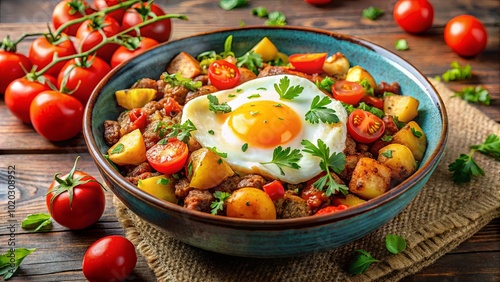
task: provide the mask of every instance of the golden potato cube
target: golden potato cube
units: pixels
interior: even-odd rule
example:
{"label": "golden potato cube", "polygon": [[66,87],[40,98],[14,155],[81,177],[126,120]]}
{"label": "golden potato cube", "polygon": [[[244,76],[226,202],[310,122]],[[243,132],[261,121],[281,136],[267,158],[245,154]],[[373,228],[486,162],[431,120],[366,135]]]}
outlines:
{"label": "golden potato cube", "polygon": [[146,148],[143,136],[139,129],[135,129],[121,137],[118,142],[108,149],[108,153],[109,159],[113,162],[118,165],[137,165],[142,163],[146,161]]}
{"label": "golden potato cube", "polygon": [[272,60],[278,55],[278,51],[277,47],[273,44],[269,38],[265,37],[255,45],[251,50],[258,54],[260,54],[264,62]]}
{"label": "golden potato cube", "polygon": [[201,148],[191,153],[188,163],[188,180],[190,180],[190,187],[201,189],[207,189],[212,188],[218,185],[228,177],[234,175],[234,172],[228,164],[221,157],[211,150],[207,148]]}
{"label": "golden potato cube", "polygon": [[338,52],[337,53],[331,56],[327,57],[324,63],[323,67],[323,71],[327,73],[330,77],[331,76],[338,78],[344,78],[349,70],[350,64],[346,57],[342,54],[342,53]]}
{"label": "golden potato cube", "polygon": [[174,57],[167,67],[166,70],[169,74],[173,74],[180,73],[182,77],[189,78],[194,78],[202,73],[202,69],[199,62],[195,58],[189,54],[185,52],[181,52],[176,56]]}
{"label": "golden potato cube", "polygon": [[351,180],[349,184],[349,191],[363,199],[372,199],[385,193],[390,188],[391,174],[391,169],[372,158],[363,157],[358,162],[353,172]]}
{"label": "golden potato cube", "polygon": [[139,179],[137,187],[158,198],[177,204],[178,200],[175,195],[175,188],[174,184],[173,179],[164,175],[160,175],[140,180]]}
{"label": "golden potato cube", "polygon": [[396,180],[401,181],[407,178],[414,173],[416,163],[413,154],[409,148],[404,145],[400,144],[393,143],[386,146],[380,149],[378,155],[378,161],[391,169],[391,177]]}
{"label": "golden potato cube", "polygon": [[157,91],[155,89],[145,88],[134,88],[132,89],[119,90],[115,92],[115,96],[118,104],[119,105],[127,109],[140,108],[146,104],[154,99]]}
{"label": "golden potato cube", "polygon": [[414,119],[418,115],[418,111],[419,101],[414,98],[409,96],[395,95],[389,95],[384,98],[384,112],[386,115],[397,116],[398,120],[405,123],[410,121]]}
{"label": "golden potato cube", "polygon": [[353,82],[360,82],[364,80],[366,78],[368,82],[373,89],[376,89],[377,86],[375,80],[371,74],[363,68],[360,66],[356,65],[356,66],[351,67],[348,71],[346,75],[345,80]]}
{"label": "golden potato cube", "polygon": [[351,194],[348,194],[344,196],[342,195],[338,195],[333,198],[332,201],[334,205],[342,205],[340,204],[346,205],[350,207],[354,207],[355,206],[366,202],[366,200],[364,200],[355,195]]}
{"label": "golden potato cube", "polygon": [[414,121],[410,121],[410,122],[397,132],[393,136],[392,143],[402,144],[409,148],[413,155],[415,160],[419,161],[423,158],[427,145],[427,141],[426,136],[424,132],[418,124]]}

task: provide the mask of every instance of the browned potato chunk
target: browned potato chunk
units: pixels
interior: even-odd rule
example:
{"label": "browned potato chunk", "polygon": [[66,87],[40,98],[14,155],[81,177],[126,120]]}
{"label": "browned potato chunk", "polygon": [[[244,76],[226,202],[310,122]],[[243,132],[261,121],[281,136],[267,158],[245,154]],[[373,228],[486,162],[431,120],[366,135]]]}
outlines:
{"label": "browned potato chunk", "polygon": [[391,170],[386,166],[371,158],[363,157],[358,162],[353,172],[351,180],[349,184],[349,191],[363,199],[372,199],[385,193],[390,188],[391,174]]}
{"label": "browned potato chunk", "polygon": [[262,190],[251,187],[244,187],[233,192],[227,201],[227,216],[231,217],[251,219],[276,219],[276,209],[274,204],[270,197]]}
{"label": "browned potato chunk", "polygon": [[342,53],[338,52],[334,55],[327,57],[323,66],[323,71],[324,71],[330,76],[332,76],[338,78],[344,78],[346,75],[348,71],[350,66],[349,62],[345,56]]}
{"label": "browned potato chunk", "polygon": [[395,144],[390,144],[380,149],[378,155],[378,161],[391,169],[391,176],[394,180],[401,181],[409,177],[415,170],[415,159],[411,150],[407,147],[403,145],[394,143]]}
{"label": "browned potato chunk", "polygon": [[181,52],[176,56],[175,56],[165,70],[170,74],[174,74],[180,72],[183,77],[189,78],[193,78],[201,74],[202,70],[200,65],[198,61],[193,57],[189,54],[185,52]]}
{"label": "browned potato chunk", "polygon": [[188,162],[188,179],[190,182],[190,187],[201,189],[208,189],[216,186],[223,182],[227,178],[235,174],[234,172],[224,160],[214,152],[207,148],[201,148],[191,153]]}
{"label": "browned potato chunk", "polygon": [[350,207],[352,207],[366,202],[367,201],[360,198],[355,195],[351,194],[348,194],[344,196],[342,195],[335,196],[332,201],[333,204],[336,205],[342,205],[340,204],[346,205]]}
{"label": "browned potato chunk", "polygon": [[411,121],[403,127],[403,128],[393,135],[392,143],[402,144],[409,148],[413,154],[415,160],[419,161],[423,158],[427,145],[426,135],[421,128],[415,121]]}
{"label": "browned potato chunk", "polygon": [[372,75],[367,71],[363,68],[357,65],[352,67],[348,70],[348,71],[346,75],[345,80],[353,82],[360,82],[366,79],[370,85],[372,89],[376,89],[377,86],[375,81]]}
{"label": "browned potato chunk", "polygon": [[387,115],[396,116],[400,122],[408,122],[414,119],[418,115],[418,111],[419,101],[416,99],[410,96],[393,95],[389,95],[384,98],[384,113]]}
{"label": "browned potato chunk", "polygon": [[256,78],[257,78],[257,76],[254,72],[249,69],[245,68],[238,68],[240,72],[240,75],[239,84],[252,80]]}

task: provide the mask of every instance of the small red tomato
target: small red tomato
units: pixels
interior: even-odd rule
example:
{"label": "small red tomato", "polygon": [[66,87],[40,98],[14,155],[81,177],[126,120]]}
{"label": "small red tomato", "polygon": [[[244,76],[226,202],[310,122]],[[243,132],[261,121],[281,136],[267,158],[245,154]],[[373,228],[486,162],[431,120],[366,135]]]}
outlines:
{"label": "small red tomato", "polygon": [[111,58],[111,67],[113,68],[125,61],[133,57],[146,51],[146,50],[159,44],[156,40],[149,38],[145,37],[141,37],[140,41],[137,45],[133,41],[127,47],[121,46],[114,52]]}
{"label": "small red tomato", "polygon": [[[165,13],[160,6],[153,3],[148,3],[142,2],[134,5],[129,9],[126,12],[123,17],[122,23],[122,27],[124,30],[143,22],[144,20],[148,20],[151,18],[151,14],[155,14],[157,16],[165,15]],[[140,28],[140,35],[146,37],[154,39],[160,42],[165,42],[169,40],[171,34],[172,28],[170,19],[164,19]],[[130,35],[135,36],[137,35],[135,31],[131,31]]]}
{"label": "small red tomato", "polygon": [[393,15],[395,20],[398,25],[406,31],[410,33],[419,33],[423,32],[427,30],[432,26],[434,15],[434,10],[432,4],[425,0],[400,0],[394,5]]}
{"label": "small red tomato", "polygon": [[80,101],[70,95],[62,93],[58,91],[48,90],[40,93],[34,98],[30,106],[30,119],[35,130],[42,136],[51,141],[62,141],[67,140],[77,135],[82,130],[83,112],[84,108]]}
{"label": "small red tomato", "polygon": [[79,157],[77,157],[73,167],[69,173],[61,177],[57,173],[53,180],[46,195],[46,204],[52,218],[59,224],[72,230],[82,229],[90,226],[98,221],[104,212],[105,206],[105,197],[102,185],[92,176],[82,171],[76,170],[76,167]]}
{"label": "small red tomato", "polygon": [[337,80],[332,87],[332,93],[334,98],[339,101],[352,105],[356,105],[360,101],[364,94],[364,88],[358,83],[345,80]]}
{"label": "small red tomato", "polygon": [[23,77],[27,73],[24,71],[30,71],[32,67],[32,63],[24,54],[13,51],[0,50],[0,69],[2,70],[2,74],[0,77],[0,93],[5,93],[7,87],[10,83],[16,79]]}
{"label": "small red tomato", "polygon": [[87,250],[84,255],[82,265],[82,270],[84,275],[90,282],[103,281],[121,281],[126,279],[131,274],[135,267],[137,262],[137,255],[134,245],[127,239],[121,236],[115,235],[110,235],[102,238],[93,243]]}
{"label": "small red tomato", "polygon": [[275,180],[271,182],[266,184],[262,187],[263,189],[269,196],[273,201],[275,201],[284,196],[285,192],[284,188],[282,184],[279,180]]}
{"label": "small red tomato", "polygon": [[306,2],[313,5],[324,5],[328,4],[333,1],[331,0],[303,0]]}
{"label": "small red tomato", "polygon": [[309,53],[307,54],[294,54],[289,56],[289,61],[297,71],[302,72],[309,74],[313,74],[322,72],[322,69],[328,53]]}
{"label": "small red tomato", "polygon": [[315,215],[320,215],[332,213],[339,211],[348,209],[349,207],[346,205],[340,204],[342,205],[334,206],[328,206],[319,210]]}
{"label": "small red tomato", "polygon": [[371,106],[375,107],[381,110],[383,110],[384,106],[384,102],[382,98],[377,97],[369,95],[366,95],[361,98],[360,102],[363,102],[368,105]]}
{"label": "small red tomato", "polygon": [[146,156],[149,164],[157,171],[166,174],[171,174],[179,172],[184,166],[187,160],[188,156],[188,148],[186,144],[176,138],[170,138],[166,144],[160,142],[155,145],[146,151]]}
{"label": "small red tomato", "polygon": [[224,60],[216,60],[209,65],[208,72],[208,76],[211,84],[215,86],[217,89],[221,90],[233,88],[239,84],[240,74],[239,70],[236,65],[233,64]]}
{"label": "small red tomato", "polygon": [[444,31],[444,38],[447,45],[455,52],[461,56],[466,57],[471,57],[475,56],[483,51],[487,44],[488,34],[482,22],[474,16],[468,15],[460,15],[450,20],[446,25]]}
{"label": "small red tomato", "polygon": [[174,116],[181,111],[181,107],[178,102],[174,99],[170,97],[168,97],[164,105],[165,112],[167,116]]}
{"label": "small red tomato", "polygon": [[360,109],[356,109],[350,114],[348,118],[347,129],[350,136],[356,141],[360,143],[371,143],[380,138],[383,134],[385,130],[385,124],[380,118],[373,114],[369,112]]}
{"label": "small red tomato", "polygon": [[[83,52],[90,50],[103,41],[103,35],[100,33],[104,33],[106,37],[110,37],[115,35],[121,31],[121,28],[118,22],[113,18],[109,16],[100,17],[98,16],[91,19],[84,21],[77,31],[76,37],[80,41],[82,53]],[[101,58],[109,63],[114,52],[118,49],[119,45],[114,43],[108,43],[98,49],[96,55]]]}
{"label": "small red tomato", "polygon": [[[121,2],[125,2],[125,0],[94,0],[94,6],[98,9],[96,10],[101,10],[120,4]],[[112,17],[116,20],[121,24],[122,19],[124,14],[126,10],[125,8],[121,8],[108,13],[107,15]]]}
{"label": "small red tomato", "polygon": [[[47,38],[42,36],[34,40],[31,45],[28,54],[28,56],[32,63],[36,66],[38,71],[45,67],[52,62],[55,52],[58,57],[63,57],[72,55],[77,53],[75,48],[71,40],[67,36],[63,34],[61,38],[57,39]],[[65,62],[63,61],[56,64],[49,69],[46,73],[54,77],[57,77]]]}
{"label": "small red tomato", "polygon": [[[65,0],[59,2],[54,8],[52,14],[52,22],[56,30],[62,25],[69,21],[80,18],[86,15],[93,13],[94,11],[85,1],[77,0]],[[68,27],[63,30],[63,32],[69,35],[75,36],[77,30],[82,23],[78,23]]]}
{"label": "small red tomato", "polygon": [[142,131],[144,130],[147,124],[147,120],[148,116],[147,112],[142,111],[141,108],[135,108],[129,111],[129,118],[132,123],[132,126],[133,130],[138,129]]}

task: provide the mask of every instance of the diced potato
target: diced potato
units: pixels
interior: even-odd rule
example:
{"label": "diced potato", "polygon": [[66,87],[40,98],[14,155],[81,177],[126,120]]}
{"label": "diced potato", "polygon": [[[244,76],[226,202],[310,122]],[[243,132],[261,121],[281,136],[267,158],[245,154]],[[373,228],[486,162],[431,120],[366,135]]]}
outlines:
{"label": "diced potato", "polygon": [[198,61],[194,57],[189,54],[185,52],[181,52],[175,57],[174,57],[165,70],[170,74],[174,74],[180,72],[183,77],[190,78],[192,79],[202,73],[202,69]]}
{"label": "diced potato", "polygon": [[188,180],[190,180],[190,186],[199,189],[207,189],[212,188],[218,185],[228,177],[234,175],[234,172],[228,164],[221,157],[211,150],[207,148],[201,148],[191,153],[188,163]]}
{"label": "diced potato", "polygon": [[118,142],[108,149],[108,153],[109,159],[113,162],[118,165],[137,165],[142,163],[146,161],[146,148],[143,136],[139,129],[135,129],[121,137]]}
{"label": "diced potato", "polygon": [[227,205],[226,212],[228,217],[244,218],[251,219],[276,219],[276,209],[273,202],[266,192],[260,189],[252,187],[244,187],[233,192],[227,201]]}
{"label": "diced potato", "polygon": [[158,198],[177,204],[178,200],[175,195],[175,188],[173,180],[171,178],[164,175],[161,175],[139,180],[137,187],[152,195]]}
{"label": "diced potato", "polygon": [[409,177],[415,170],[415,159],[410,149],[404,145],[393,143],[395,144],[390,144],[380,149],[378,155],[378,161],[391,169],[391,176],[393,180],[401,181]]}
{"label": "diced potato", "polygon": [[323,71],[327,73],[330,76],[332,76],[338,79],[344,78],[349,70],[350,64],[346,57],[342,54],[342,53],[338,52],[337,53],[331,56],[327,57],[324,63],[323,67]]}
{"label": "diced potato", "polygon": [[149,102],[154,99],[157,91],[155,89],[145,88],[135,88],[132,89],[119,90],[115,92],[115,96],[118,104],[119,105],[127,109],[140,108]]}
{"label": "diced potato", "polygon": [[355,206],[366,202],[367,201],[360,198],[355,195],[351,194],[348,194],[344,196],[342,195],[335,196],[332,200],[333,204],[336,205],[342,205],[340,204],[346,205],[350,207],[354,207]]}
{"label": "diced potato", "polygon": [[389,95],[384,98],[384,114],[398,117],[398,120],[405,123],[410,121],[414,119],[418,115],[418,111],[419,101],[411,96],[393,95]]}
{"label": "diced potato", "polygon": [[261,55],[264,62],[272,60],[277,56],[278,52],[278,50],[276,46],[266,37],[264,37],[261,41],[256,44],[251,50],[255,52],[256,53]]}
{"label": "diced potato", "polygon": [[[427,141],[426,136],[424,132],[418,124],[414,121],[410,121],[410,122],[397,132],[393,136],[392,143],[402,144],[409,148],[413,155],[416,161],[420,161],[423,157],[427,146]],[[415,136],[419,135],[420,137]]]}
{"label": "diced potato", "polygon": [[349,191],[363,199],[372,199],[381,195],[389,189],[391,178],[391,170],[386,166],[371,158],[363,157],[358,162],[353,172],[351,180],[349,184]]}
{"label": "diced potato", "polygon": [[348,71],[346,75],[345,80],[353,82],[360,82],[364,80],[366,78],[368,82],[373,89],[376,89],[377,86],[375,81],[371,74],[367,71],[361,67],[356,65],[356,66],[351,67]]}

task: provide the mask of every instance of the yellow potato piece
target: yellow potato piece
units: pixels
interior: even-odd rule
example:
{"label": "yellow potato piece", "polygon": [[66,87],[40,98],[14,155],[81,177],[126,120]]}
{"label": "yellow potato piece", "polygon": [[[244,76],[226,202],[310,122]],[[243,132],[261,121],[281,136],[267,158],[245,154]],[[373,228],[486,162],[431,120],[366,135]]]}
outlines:
{"label": "yellow potato piece", "polygon": [[154,99],[157,91],[155,89],[145,88],[135,88],[133,89],[119,90],[115,92],[116,99],[118,104],[119,105],[127,109],[139,108],[143,106]]}
{"label": "yellow potato piece", "polygon": [[146,161],[146,148],[143,136],[139,129],[137,129],[121,137],[119,141],[110,148],[109,147],[108,153],[109,159],[113,162],[118,165],[137,165],[142,163]]}
{"label": "yellow potato piece", "polygon": [[[427,145],[427,141],[426,136],[424,132],[420,126],[415,121],[411,121],[393,135],[392,143],[402,144],[409,148],[413,155],[415,160],[419,161],[423,158]],[[418,132],[422,135],[418,137],[415,136],[415,132],[418,136]]]}
{"label": "yellow potato piece", "polygon": [[175,189],[174,182],[168,177],[164,175],[161,175],[139,180],[137,187],[158,198],[177,204],[178,200],[175,195]]}
{"label": "yellow potato piece", "polygon": [[221,157],[211,150],[207,148],[201,148],[191,153],[188,163],[188,178],[190,181],[190,187],[201,189],[207,189],[212,188],[218,185],[228,177],[234,175],[234,172],[228,164]]}
{"label": "yellow potato piece", "polygon": [[285,65],[289,64],[289,56],[281,52],[278,52],[274,59],[272,60],[281,60],[281,62]]}
{"label": "yellow potato piece", "polygon": [[366,78],[368,82],[373,89],[376,89],[377,86],[375,81],[371,74],[367,71],[361,67],[356,65],[352,67],[348,70],[346,75],[345,80],[352,82],[360,82],[364,80]]}
{"label": "yellow potato piece", "polygon": [[264,62],[265,61],[269,61],[274,59],[278,54],[278,50],[276,46],[266,37],[264,37],[261,41],[256,44],[251,50],[252,50],[256,53],[261,55]]}
{"label": "yellow potato piece", "polygon": [[388,115],[397,116],[399,121],[404,122],[408,122],[414,119],[418,115],[418,111],[419,101],[411,96],[393,95],[389,95],[384,98],[384,113]]}

